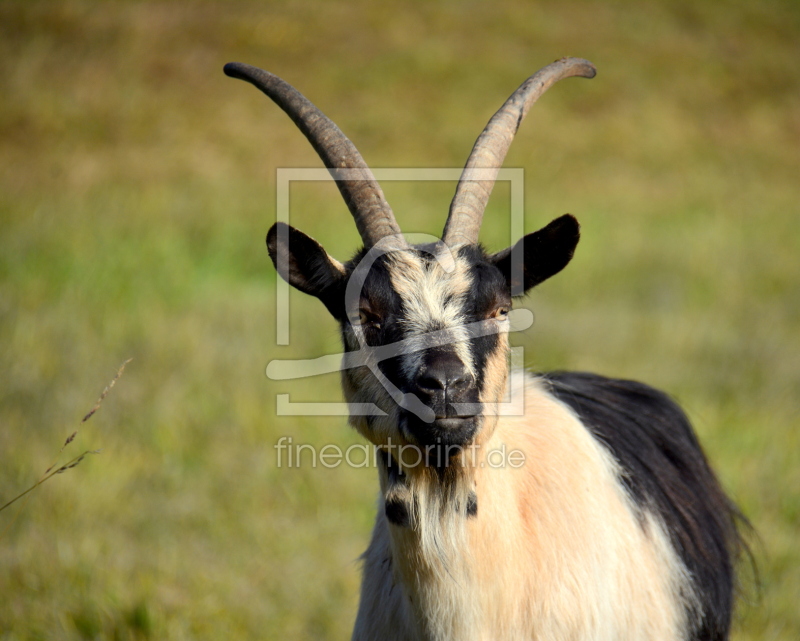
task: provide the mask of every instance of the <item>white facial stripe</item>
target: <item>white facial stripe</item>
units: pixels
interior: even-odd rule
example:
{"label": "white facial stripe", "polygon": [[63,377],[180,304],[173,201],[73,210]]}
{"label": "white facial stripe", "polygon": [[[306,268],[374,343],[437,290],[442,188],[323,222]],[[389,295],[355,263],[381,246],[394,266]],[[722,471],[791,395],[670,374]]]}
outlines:
{"label": "white facial stripe", "polygon": [[469,334],[464,326],[467,320],[462,310],[472,287],[469,262],[455,255],[452,261],[427,260],[410,252],[396,252],[391,255],[389,270],[392,286],[402,300],[405,313],[402,322],[406,339],[412,346],[417,345],[421,349],[404,354],[401,361],[404,374],[411,379],[420,369],[424,355],[424,335],[431,331],[450,330],[452,337],[452,346],[460,360],[472,375],[476,376],[468,342]]}

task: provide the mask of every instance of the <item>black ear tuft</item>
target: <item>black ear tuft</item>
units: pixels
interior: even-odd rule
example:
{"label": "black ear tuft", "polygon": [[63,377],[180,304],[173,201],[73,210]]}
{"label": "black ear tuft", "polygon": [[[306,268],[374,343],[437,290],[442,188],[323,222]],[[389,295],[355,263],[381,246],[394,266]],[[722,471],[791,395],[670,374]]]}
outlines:
{"label": "black ear tuft", "polygon": [[285,223],[279,222],[272,226],[267,235],[266,241],[268,250],[273,263],[280,276],[296,289],[320,299],[335,317],[339,318],[338,310],[341,305],[341,289],[346,281],[346,274],[343,266],[328,254],[316,240]]}
{"label": "black ear tuft", "polygon": [[527,235],[521,239],[513,246],[495,254],[491,258],[492,262],[502,271],[510,288],[512,296],[520,296],[536,285],[559,272],[568,264],[572,257],[580,236],[578,220],[568,214],[556,219],[540,230]]}

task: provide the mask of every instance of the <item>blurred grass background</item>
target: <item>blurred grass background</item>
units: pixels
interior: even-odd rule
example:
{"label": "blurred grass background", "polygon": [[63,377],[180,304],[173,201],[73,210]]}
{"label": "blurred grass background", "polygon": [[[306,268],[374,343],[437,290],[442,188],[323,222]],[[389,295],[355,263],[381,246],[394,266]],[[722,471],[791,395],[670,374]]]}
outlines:
{"label": "blurred grass background", "polygon": [[[377,486],[373,469],[277,469],[273,445],[283,435],[311,444],[358,442],[341,418],[276,417],[275,393],[289,391],[293,400],[339,400],[337,376],[290,383],[269,381],[263,371],[271,359],[315,356],[338,349],[336,329],[319,303],[292,293],[291,347],[275,346],[274,275],[262,239],[275,218],[275,172],[277,167],[319,167],[319,160],[285,115],[252,87],[222,76],[223,63],[237,59],[269,69],[293,83],[338,123],[374,167],[460,167],[487,119],[524,77],[564,54],[586,57],[599,66],[596,80],[561,83],[531,111],[505,166],[525,168],[527,232],[568,211],[581,220],[584,237],[571,267],[529,298],[538,322],[518,341],[534,369],[573,368],[644,380],[670,392],[686,406],[718,472],[761,536],[755,547],[763,584],[761,596],[750,590],[737,616],[735,639],[800,639],[800,439],[798,407],[800,388],[800,5],[792,0],[498,2],[129,2],[2,0],[0,12],[0,504],[38,479],[123,360],[135,358],[97,415],[82,428],[72,452],[103,447],[103,453],[41,487],[28,501],[0,514],[0,639],[89,639],[348,638],[357,602],[358,556],[368,542]],[[292,187],[292,221],[344,260],[359,240],[334,186],[305,184]],[[454,185],[389,183],[384,188],[405,230],[439,233]],[[488,212],[482,239],[493,250],[508,244],[508,189],[500,184]]]}

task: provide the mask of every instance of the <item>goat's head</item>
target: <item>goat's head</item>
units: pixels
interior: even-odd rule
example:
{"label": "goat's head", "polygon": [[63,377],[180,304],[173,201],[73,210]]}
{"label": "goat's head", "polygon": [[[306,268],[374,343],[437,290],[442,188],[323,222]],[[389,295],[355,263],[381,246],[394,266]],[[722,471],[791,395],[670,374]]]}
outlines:
{"label": "goat's head", "polygon": [[596,69],[586,60],[566,58],[549,65],[523,83],[492,118],[476,142],[457,187],[441,241],[424,245],[408,245],[376,180],[355,147],[330,120],[290,85],[263,70],[237,63],[226,64],[225,73],[251,82],[276,102],[302,130],[333,175],[364,241],[364,248],[344,265],[330,256],[316,240],[281,222],[270,228],[267,238],[268,251],[280,275],[297,289],[318,298],[340,324],[345,350],[365,354],[361,366],[343,368],[343,387],[349,404],[374,403],[384,416],[352,414],[351,423],[375,445],[410,444],[426,448],[444,446],[453,451],[468,444],[485,442],[496,425],[495,407],[505,394],[508,376],[508,316],[514,299],[561,270],[570,260],[579,238],[578,222],[567,214],[501,252],[489,254],[477,243],[482,216],[498,172],[518,126],[532,104],[556,81],[571,76],[593,77]]}

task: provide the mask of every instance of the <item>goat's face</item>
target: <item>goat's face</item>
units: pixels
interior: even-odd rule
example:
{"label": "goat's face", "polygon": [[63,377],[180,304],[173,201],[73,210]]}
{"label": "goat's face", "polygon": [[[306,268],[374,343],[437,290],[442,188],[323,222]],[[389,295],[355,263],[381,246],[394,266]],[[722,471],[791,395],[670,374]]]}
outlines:
{"label": "goat's face", "polygon": [[504,251],[489,255],[478,245],[466,245],[452,251],[444,244],[364,249],[345,265],[335,260],[314,240],[294,228],[279,224],[272,228],[266,242],[278,272],[295,288],[319,298],[339,323],[346,353],[360,352],[364,365],[341,370],[345,395],[352,408],[376,404],[382,415],[354,413],[350,422],[374,444],[411,444],[440,458],[443,446],[448,457],[464,446],[485,441],[496,425],[496,406],[504,397],[508,375],[508,318],[513,296],[520,296],[535,285],[561,270],[570,260],[579,237],[577,220],[565,215]]}
{"label": "goat's face", "polygon": [[[343,368],[343,385],[351,410],[351,422],[373,443],[423,446],[426,453],[433,445],[441,462],[441,446],[455,449],[488,438],[496,422],[496,405],[504,395],[507,380],[508,318],[512,299],[561,270],[569,261],[578,240],[578,222],[567,214],[497,254],[488,254],[477,244],[481,220],[499,168],[515,134],[530,106],[556,81],[572,76],[593,77],[596,69],[586,60],[565,58],[550,64],[526,80],[496,113],[477,140],[460,179],[440,242],[425,246],[408,246],[375,178],[351,141],[320,111],[289,84],[268,72],[238,63],[226,64],[225,73],[252,82],[285,110],[304,133],[331,172],[359,230],[366,247],[345,265],[332,258],[314,239],[284,224],[274,225],[266,238],[270,254],[280,275],[299,290],[319,298],[340,323],[347,358],[357,353],[361,359]],[[376,405],[379,413],[360,411]]]}

